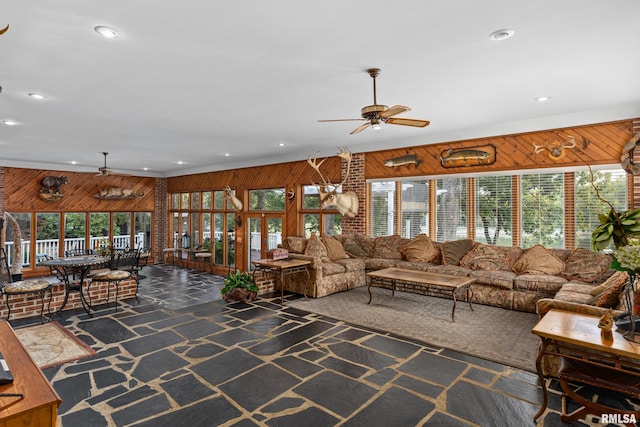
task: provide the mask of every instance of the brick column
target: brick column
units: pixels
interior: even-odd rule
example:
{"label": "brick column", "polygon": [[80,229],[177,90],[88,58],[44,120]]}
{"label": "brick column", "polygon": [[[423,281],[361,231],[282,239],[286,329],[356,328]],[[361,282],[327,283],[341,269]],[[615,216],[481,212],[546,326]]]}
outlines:
{"label": "brick column", "polygon": [[[357,153],[352,155],[352,161],[350,170],[350,174],[343,186],[343,191],[353,191],[357,194],[359,202],[358,214],[353,218],[349,218],[343,215],[342,222],[342,234],[355,233],[365,233],[366,229],[366,214],[367,198],[365,175],[365,157],[364,153]],[[347,163],[344,159],[342,162],[342,179],[344,179],[347,167]]]}
{"label": "brick column", "polygon": [[153,242],[152,255],[155,262],[161,262],[163,258],[163,254],[162,250],[166,247],[166,243],[168,236],[168,223],[169,219],[168,214],[168,209],[167,178],[155,178],[155,197],[153,235]]}

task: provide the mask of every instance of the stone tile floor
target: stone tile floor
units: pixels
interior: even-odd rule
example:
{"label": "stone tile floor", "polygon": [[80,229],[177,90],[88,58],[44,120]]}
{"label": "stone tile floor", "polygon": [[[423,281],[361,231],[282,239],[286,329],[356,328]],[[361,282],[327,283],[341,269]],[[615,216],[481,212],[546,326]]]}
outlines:
{"label": "stone tile floor", "polygon": [[[43,371],[63,400],[58,414],[62,426],[244,426],[534,426],[533,418],[543,397],[536,374],[471,356],[359,327],[279,305],[276,295],[262,297],[250,304],[226,304],[219,296],[223,278],[165,265],[145,266],[146,279],[140,282],[139,298],[121,302],[118,312],[111,306],[99,307],[92,317],[79,310],[65,312],[56,319],[97,352],[95,356]],[[559,416],[561,402],[557,384],[552,380],[550,406],[538,426],[562,426]],[[589,417],[582,425],[601,425],[597,417]]]}

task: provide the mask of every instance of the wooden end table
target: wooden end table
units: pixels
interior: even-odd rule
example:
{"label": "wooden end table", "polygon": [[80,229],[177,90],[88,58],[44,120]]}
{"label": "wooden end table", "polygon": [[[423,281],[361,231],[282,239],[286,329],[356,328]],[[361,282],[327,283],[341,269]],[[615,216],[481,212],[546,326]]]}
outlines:
{"label": "wooden end table", "polygon": [[254,275],[256,271],[264,271],[276,273],[276,287],[280,285],[280,299],[281,307],[283,306],[284,284],[284,277],[288,275],[305,272],[309,278],[310,276],[308,268],[312,261],[296,259],[283,259],[279,260],[267,259],[258,259],[250,262],[255,266]]}
{"label": "wooden end table", "polygon": [[453,301],[452,316],[452,322],[455,322],[455,312],[457,295],[465,294],[471,310],[474,310],[471,301],[472,293],[470,285],[475,282],[474,278],[459,276],[426,272],[409,270],[397,268],[388,268],[381,270],[367,273],[368,281],[369,305],[372,299],[371,286],[387,288],[392,290],[392,297],[395,293],[396,288],[409,292],[427,295],[445,296],[450,297]]}

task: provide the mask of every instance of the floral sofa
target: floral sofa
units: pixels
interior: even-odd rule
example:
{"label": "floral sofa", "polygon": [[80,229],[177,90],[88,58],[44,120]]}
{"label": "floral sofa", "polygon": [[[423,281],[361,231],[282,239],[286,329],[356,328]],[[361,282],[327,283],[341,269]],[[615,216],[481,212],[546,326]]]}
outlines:
{"label": "floral sofa", "polygon": [[281,245],[289,251],[291,258],[311,260],[309,279],[302,274],[285,277],[284,289],[316,298],[366,285],[366,272],[392,267],[472,277],[476,279],[472,286],[472,302],[528,312],[536,312],[536,304],[541,299],[553,299],[562,288],[568,290],[581,287],[583,292],[607,281],[615,271],[609,269],[612,257],[580,248],[575,250],[549,249],[539,245],[524,250],[518,247],[504,247],[484,244],[465,239],[436,243],[423,233],[411,240],[396,235],[373,238],[360,233],[343,235],[318,237],[313,235],[308,239],[297,237],[286,237]]}

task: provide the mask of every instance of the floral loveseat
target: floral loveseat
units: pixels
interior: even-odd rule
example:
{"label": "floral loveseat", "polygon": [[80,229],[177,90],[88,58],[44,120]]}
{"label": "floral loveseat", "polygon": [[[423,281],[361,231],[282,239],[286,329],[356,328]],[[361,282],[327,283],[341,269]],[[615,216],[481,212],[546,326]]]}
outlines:
{"label": "floral loveseat", "polygon": [[366,285],[366,272],[393,267],[472,277],[476,279],[472,287],[473,294],[472,302],[528,312],[536,312],[536,302],[542,299],[552,299],[565,286],[569,288],[582,286],[590,289],[605,282],[615,272],[609,269],[612,257],[580,248],[575,250],[549,249],[539,245],[524,250],[518,247],[504,247],[484,244],[465,239],[437,243],[422,233],[414,239],[405,239],[396,235],[373,238],[362,234],[349,234],[320,238],[314,235],[307,239],[299,237],[286,237],[281,245],[289,251],[291,258],[311,260],[309,279],[302,274],[285,277],[284,289],[316,298]]}

